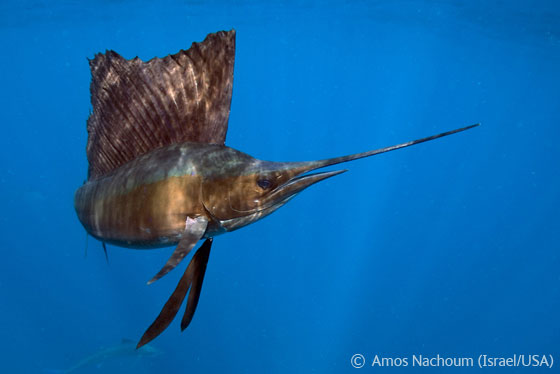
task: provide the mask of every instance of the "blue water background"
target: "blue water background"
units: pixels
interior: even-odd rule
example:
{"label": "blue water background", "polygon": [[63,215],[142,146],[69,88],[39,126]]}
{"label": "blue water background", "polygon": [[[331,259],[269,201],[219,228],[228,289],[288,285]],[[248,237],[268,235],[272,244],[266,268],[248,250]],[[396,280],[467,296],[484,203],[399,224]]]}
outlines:
{"label": "blue water background", "polygon": [[137,340],[159,312],[175,286],[186,264],[151,286],[145,284],[163,265],[173,248],[142,252],[110,246],[107,266],[100,243],[90,238],[88,256],[84,259],[85,233],[73,210],[73,193],[86,177],[86,119],[90,110],[88,62],[97,52],[112,49],[127,57],[151,58],[177,52],[217,30],[237,29],[235,78],[227,144],[261,159],[288,161],[324,158],[382,147],[479,122],[481,127],[447,138],[344,165],[351,171],[315,186],[263,221],[215,239],[198,308],[192,325],[182,334],[177,320],[152,344],[164,353],[152,359],[119,358],[83,369],[80,373],[315,372],[353,372],[349,357],[360,352],[369,362],[375,354],[386,357],[409,357],[413,354],[472,357],[480,355],[553,354],[560,366],[560,220],[558,216],[560,183],[560,5],[554,1],[373,1],[289,2],[11,1],[0,4],[1,175],[0,260],[0,364],[2,373],[42,373],[44,369],[65,369],[104,346],[116,344],[124,337]]}

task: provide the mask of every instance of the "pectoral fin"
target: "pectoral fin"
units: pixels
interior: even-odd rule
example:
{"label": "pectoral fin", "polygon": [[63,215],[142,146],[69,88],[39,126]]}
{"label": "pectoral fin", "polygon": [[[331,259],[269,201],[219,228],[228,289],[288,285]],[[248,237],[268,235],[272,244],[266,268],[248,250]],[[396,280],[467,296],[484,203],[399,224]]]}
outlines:
{"label": "pectoral fin", "polygon": [[193,219],[187,216],[184,234],[177,247],[167,262],[163,267],[147,284],[151,284],[165,275],[179,264],[185,256],[187,256],[192,249],[203,236],[206,230],[209,221],[204,217],[201,216]]}
{"label": "pectoral fin", "polygon": [[192,319],[197,305],[212,243],[212,239],[208,238],[195,254],[192,259],[179,282],[176,288],[165,304],[157,318],[146,331],[140,340],[136,348],[138,349],[152,340],[167,328],[175,317],[190,287],[191,289],[187,302],[186,310],[181,325],[182,329],[186,328]]}

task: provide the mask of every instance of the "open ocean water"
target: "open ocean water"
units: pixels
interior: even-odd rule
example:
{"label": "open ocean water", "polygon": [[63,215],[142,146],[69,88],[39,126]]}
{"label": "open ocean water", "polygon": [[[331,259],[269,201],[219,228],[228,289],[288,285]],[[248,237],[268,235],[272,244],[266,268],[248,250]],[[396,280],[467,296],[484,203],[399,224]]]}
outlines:
{"label": "open ocean water", "polygon": [[[349,172],[313,186],[268,218],[215,239],[198,308],[191,326],[181,334],[178,321],[150,344],[161,353],[153,357],[116,355],[85,366],[74,373],[225,373],[423,372],[476,373],[478,356],[503,357],[541,355],[554,360],[553,369],[508,367],[500,372],[559,372],[560,349],[560,3],[553,1],[303,1],[292,2],[220,1],[4,1],[0,6],[1,175],[0,260],[0,373],[58,373],[126,338],[137,341],[159,312],[180,278],[187,262],[152,286],[145,285],[167,260],[173,248],[145,251],[108,246],[109,265],[98,242],[90,237],[87,258],[84,253],[86,235],[73,209],[73,194],[86,178],[86,120],[91,109],[89,92],[90,74],[87,58],[111,48],[127,58],[163,56],[189,47],[212,31],[237,29],[235,76],[227,145],[264,160],[291,161],[325,158],[387,146],[480,122],[482,126],[450,137],[343,165]],[[416,367],[411,359],[418,357],[473,358],[475,367]],[[365,368],[352,368],[351,356],[363,354]],[[371,367],[376,358],[385,360],[401,367]]]}

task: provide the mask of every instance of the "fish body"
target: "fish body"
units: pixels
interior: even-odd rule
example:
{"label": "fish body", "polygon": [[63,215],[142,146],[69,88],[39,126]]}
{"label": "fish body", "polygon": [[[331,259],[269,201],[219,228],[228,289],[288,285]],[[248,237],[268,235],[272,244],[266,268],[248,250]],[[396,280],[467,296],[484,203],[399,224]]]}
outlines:
{"label": "fish body", "polygon": [[136,347],[141,347],[159,335],[173,320],[186,297],[188,302],[180,326],[184,330],[192,320],[199,298],[206,267],[214,237],[244,227],[272,213],[309,186],[341,173],[346,170],[313,172],[318,169],[410,146],[460,132],[478,126],[473,125],[384,148],[328,159],[298,162],[279,162],[260,160],[225,145],[232,90],[235,47],[235,30],[207,35],[205,40],[175,54],[145,62],[137,58],[127,60],[111,50],[97,55],[90,63],[92,74],[91,92],[93,111],[88,120],[88,142],[86,150],[89,162],[88,179],[75,193],[74,202],[78,218],[88,233],[102,242],[130,248],[146,249],[177,245],[169,260],[149,282],[156,281],[177,266],[190,252],[200,240],[205,240],[192,258],[176,288],[156,319],[143,335]]}
{"label": "fish body", "polygon": [[75,192],[75,208],[79,219],[90,235],[104,242],[130,248],[146,249],[164,247],[178,243],[184,235],[186,218],[204,217],[208,222],[203,238],[213,237],[242,227],[273,212],[283,204],[275,204],[259,210],[254,203],[245,201],[250,189],[257,190],[256,198],[262,197],[263,188],[258,186],[257,179],[268,177],[269,183],[278,183],[302,172],[302,163],[283,163],[262,161],[229,147],[219,145],[187,142],[156,149],[127,163],[102,177],[88,181]]}
{"label": "fish body", "polygon": [[206,214],[202,201],[202,180],[201,167],[194,162],[209,153],[219,153],[223,146],[194,143],[183,143],[158,149],[135,159],[121,166],[105,176],[87,182],[75,192],[75,206],[79,219],[89,233],[100,240],[116,245],[132,248],[141,248],[146,249],[163,247],[178,243],[184,231],[186,217],[194,217]]}

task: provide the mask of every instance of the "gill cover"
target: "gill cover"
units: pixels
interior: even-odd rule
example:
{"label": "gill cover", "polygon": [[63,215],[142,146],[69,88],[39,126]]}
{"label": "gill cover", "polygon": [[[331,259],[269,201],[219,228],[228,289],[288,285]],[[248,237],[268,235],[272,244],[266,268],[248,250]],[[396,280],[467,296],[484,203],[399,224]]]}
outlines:
{"label": "gill cover", "polygon": [[275,205],[275,199],[269,198],[276,190],[293,176],[293,172],[282,167],[283,164],[259,160],[230,148],[226,150],[230,157],[221,164],[220,170],[204,177],[202,187],[203,203],[208,212],[215,218],[221,221],[243,217],[269,209]]}

